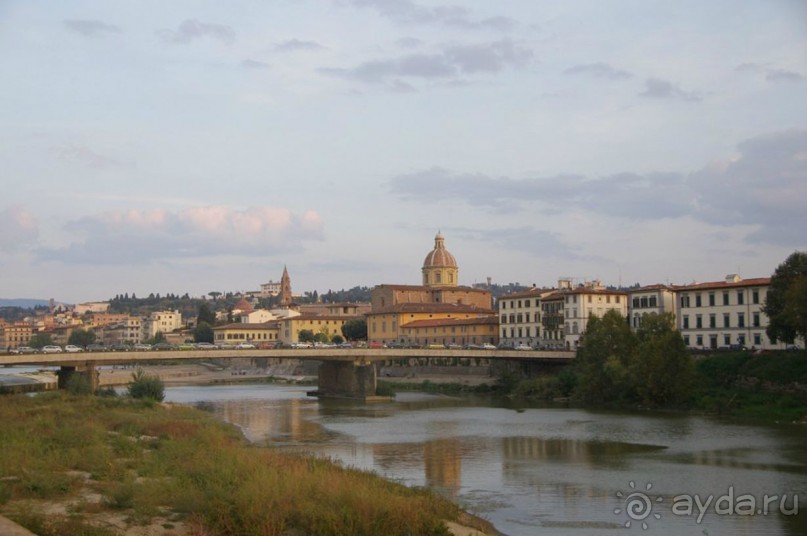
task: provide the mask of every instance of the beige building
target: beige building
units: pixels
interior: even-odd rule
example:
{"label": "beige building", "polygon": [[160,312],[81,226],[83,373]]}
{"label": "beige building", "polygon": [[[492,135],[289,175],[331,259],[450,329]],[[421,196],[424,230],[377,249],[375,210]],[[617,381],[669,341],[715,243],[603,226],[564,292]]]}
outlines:
{"label": "beige building", "polygon": [[523,292],[514,293],[499,297],[497,304],[499,315],[499,338],[502,345],[513,347],[522,344],[534,347],[538,346],[542,338],[541,330],[542,326],[541,319],[542,314],[541,303],[542,296],[549,295],[555,290],[539,289],[534,288]]}
{"label": "beige building", "polygon": [[0,329],[0,348],[7,349],[28,345],[33,335],[33,329],[30,323],[24,322],[16,322],[12,323],[4,323]]}
{"label": "beige building", "polygon": [[565,345],[565,319],[564,315],[565,297],[561,291],[555,291],[541,297],[540,303],[541,307],[541,340],[540,345],[545,348],[554,349]]}
{"label": "beige building", "polygon": [[279,341],[279,335],[280,327],[279,322],[274,321],[262,323],[233,323],[223,326],[213,327],[214,337],[215,344],[225,344],[252,343],[257,345],[264,343],[275,343]]}
{"label": "beige building", "polygon": [[287,344],[299,342],[299,335],[302,330],[310,330],[314,335],[323,334],[330,340],[337,335],[343,338],[342,327],[348,321],[357,319],[358,317],[321,315],[307,315],[307,314],[287,318],[279,320],[280,329],[279,338],[282,343]]}
{"label": "beige building", "polygon": [[368,335],[368,343],[404,343],[406,339],[401,326],[418,321],[445,319],[467,319],[487,317],[496,317],[492,309],[490,292],[486,290],[458,285],[458,268],[455,257],[445,248],[445,240],[439,232],[435,238],[434,247],[425,257],[421,271],[424,285],[394,285],[384,284],[376,286],[371,293],[371,310],[367,313]]}
{"label": "beige building", "polygon": [[106,313],[108,310],[110,305],[109,302],[86,302],[74,306],[73,312],[77,315],[81,316],[88,313]]}
{"label": "beige building", "polygon": [[589,317],[593,315],[600,318],[609,311],[614,310],[627,321],[628,307],[628,296],[625,292],[609,290],[602,286],[601,282],[596,280],[567,291],[563,291],[564,301],[564,319],[565,341],[567,349],[575,349],[579,343],[580,336],[586,330]]}
{"label": "beige building", "polygon": [[498,327],[497,319],[493,316],[482,316],[484,317],[427,319],[412,321],[401,326],[401,343],[406,346],[417,346],[426,347],[430,345],[457,345],[461,346],[489,344],[497,345],[498,341],[497,331]]}
{"label": "beige building", "polygon": [[650,314],[661,314],[670,313],[676,316],[676,304],[675,293],[673,287],[665,285],[657,284],[628,290],[628,315],[632,329],[637,330],[641,325],[642,318]]}
{"label": "beige building", "polygon": [[178,311],[158,311],[150,314],[142,323],[142,335],[144,340],[153,338],[158,331],[165,334],[182,328],[182,314]]}
{"label": "beige building", "polygon": [[678,327],[688,347],[700,349],[717,349],[735,347],[746,347],[764,350],[771,349],[783,349],[787,346],[783,343],[772,344],[767,336],[766,329],[769,322],[768,317],[762,310],[770,283],[770,278],[757,278],[744,280],[735,274],[730,274],[722,281],[694,284],[675,288],[678,308]]}

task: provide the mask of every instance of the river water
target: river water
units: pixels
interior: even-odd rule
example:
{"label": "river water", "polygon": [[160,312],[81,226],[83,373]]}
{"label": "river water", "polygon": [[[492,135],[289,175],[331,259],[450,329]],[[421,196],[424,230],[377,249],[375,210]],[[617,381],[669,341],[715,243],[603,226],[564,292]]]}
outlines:
{"label": "river water", "polygon": [[224,420],[237,425],[251,442],[290,451],[300,451],[340,461],[343,465],[367,469],[407,485],[428,486],[491,522],[507,535],[673,534],[734,535],[807,535],[807,426],[788,424],[761,426],[697,416],[600,412],[566,408],[524,407],[514,408],[488,398],[458,398],[417,393],[399,393],[395,402],[367,404],[317,400],[306,396],[307,387],[274,385],[168,387],[165,400],[204,406]]}

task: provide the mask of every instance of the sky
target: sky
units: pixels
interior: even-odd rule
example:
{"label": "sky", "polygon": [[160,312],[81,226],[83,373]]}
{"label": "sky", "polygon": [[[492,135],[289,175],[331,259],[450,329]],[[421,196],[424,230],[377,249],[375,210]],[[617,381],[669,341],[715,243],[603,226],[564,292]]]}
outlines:
{"label": "sky", "polygon": [[50,298],[69,303],[103,300],[120,293],[204,295],[212,291],[248,291],[279,278],[287,265],[295,293],[383,284],[420,284],[420,268],[439,230],[459,265],[460,283],[516,283],[549,287],[565,276],[617,285],[719,281],[732,272],[746,278],[767,276],[793,251],[807,249],[807,3],[802,0],[684,0],[676,2],[573,0],[437,0],[38,1],[3,0],[0,11],[0,298]]}

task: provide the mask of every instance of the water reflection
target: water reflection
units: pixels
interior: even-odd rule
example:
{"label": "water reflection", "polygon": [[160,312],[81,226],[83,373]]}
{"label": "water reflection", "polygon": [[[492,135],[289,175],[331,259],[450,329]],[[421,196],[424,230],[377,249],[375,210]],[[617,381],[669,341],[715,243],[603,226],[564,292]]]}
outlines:
{"label": "water reflection", "polygon": [[807,461],[804,450],[807,428],[794,426],[760,427],[689,416],[610,413],[557,408],[520,408],[516,411],[499,402],[405,393],[395,402],[372,405],[335,401],[319,401],[305,397],[305,389],[285,386],[169,387],[167,399],[190,403],[206,401],[221,418],[239,426],[250,441],[292,451],[301,451],[342,461],[346,465],[370,470],[406,484],[430,486],[467,508],[483,514],[506,534],[626,534],[624,501],[617,496],[633,483],[660,500],[657,507],[661,517],[652,528],[655,534],[707,533],[793,535],[807,533],[807,516],[720,516],[711,511],[697,524],[694,518],[672,515],[672,498],[681,494],[724,495],[731,485],[738,494],[800,494],[807,504]]}

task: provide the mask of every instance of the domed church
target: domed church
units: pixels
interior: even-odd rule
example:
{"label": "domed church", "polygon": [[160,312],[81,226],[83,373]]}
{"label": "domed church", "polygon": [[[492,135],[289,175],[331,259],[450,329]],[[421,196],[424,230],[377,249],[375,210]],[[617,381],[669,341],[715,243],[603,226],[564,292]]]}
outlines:
{"label": "domed church", "polygon": [[457,286],[458,276],[458,266],[455,258],[445,247],[445,239],[439,231],[435,238],[435,242],[434,249],[425,257],[422,269],[423,281],[423,285],[427,287],[453,287]]}
{"label": "domed church", "polygon": [[439,230],[434,239],[434,247],[425,257],[422,267],[422,285],[381,284],[375,287],[371,294],[371,310],[368,315],[368,341],[387,344],[421,345],[436,344],[477,344],[485,342],[495,343],[498,335],[497,317],[493,308],[489,290],[458,285],[459,268],[456,259],[446,248],[443,234]]}

